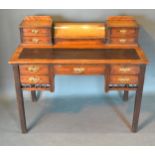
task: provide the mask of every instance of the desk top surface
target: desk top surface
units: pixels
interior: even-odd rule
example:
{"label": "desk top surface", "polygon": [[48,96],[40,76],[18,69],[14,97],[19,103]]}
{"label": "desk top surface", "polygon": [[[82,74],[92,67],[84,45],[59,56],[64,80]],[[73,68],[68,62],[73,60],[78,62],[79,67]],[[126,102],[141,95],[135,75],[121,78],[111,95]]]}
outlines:
{"label": "desk top surface", "polygon": [[12,64],[21,63],[41,63],[64,64],[77,64],[81,63],[88,64],[95,64],[114,63],[123,63],[146,64],[147,60],[145,56],[143,51],[139,48],[123,49],[116,48],[106,49],[63,49],[43,48],[36,48],[19,47],[16,51],[13,56],[9,62]]}

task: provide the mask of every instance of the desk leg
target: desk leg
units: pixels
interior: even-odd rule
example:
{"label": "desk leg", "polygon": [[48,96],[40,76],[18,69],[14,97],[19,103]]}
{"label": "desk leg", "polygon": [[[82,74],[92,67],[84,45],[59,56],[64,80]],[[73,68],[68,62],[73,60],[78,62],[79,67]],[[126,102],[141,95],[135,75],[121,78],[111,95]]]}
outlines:
{"label": "desk leg", "polygon": [[33,102],[36,102],[37,100],[37,98],[36,91],[31,91],[31,97]]}
{"label": "desk leg", "polygon": [[24,104],[23,93],[22,88],[21,90],[20,79],[19,66],[17,65],[13,65],[14,77],[15,81],[16,93],[17,103],[19,114],[21,129],[22,133],[26,133],[27,131],[26,123],[25,112]]}
{"label": "desk leg", "polygon": [[124,101],[128,101],[128,97],[129,91],[124,91],[123,99]]}
{"label": "desk leg", "polygon": [[139,80],[138,89],[137,87],[135,100],[134,111],[132,125],[132,132],[137,132],[138,124],[139,116],[140,112],[141,104],[143,89],[144,80],[145,72],[146,65],[142,65],[140,69]]}

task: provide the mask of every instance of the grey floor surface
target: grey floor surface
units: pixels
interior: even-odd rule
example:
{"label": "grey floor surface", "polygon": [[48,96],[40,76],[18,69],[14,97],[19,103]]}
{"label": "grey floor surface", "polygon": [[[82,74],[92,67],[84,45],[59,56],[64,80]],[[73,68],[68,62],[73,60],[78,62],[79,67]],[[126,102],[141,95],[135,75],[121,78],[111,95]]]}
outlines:
{"label": "grey floor surface", "polygon": [[134,94],[130,94],[130,98],[128,102],[123,102],[121,98],[121,94],[115,95],[107,94],[102,95],[104,96],[95,96],[79,97],[75,96],[55,98],[49,97],[42,95],[37,103],[32,103],[30,98],[26,97],[25,102],[26,113],[27,121],[27,125],[29,129],[29,133],[25,134],[20,133],[18,114],[16,107],[16,99],[11,99],[1,98],[0,103],[0,145],[155,145],[155,96],[144,94],[143,99],[142,106],[139,124],[139,129],[138,133],[131,133],[130,129],[131,125],[132,115],[133,112]]}

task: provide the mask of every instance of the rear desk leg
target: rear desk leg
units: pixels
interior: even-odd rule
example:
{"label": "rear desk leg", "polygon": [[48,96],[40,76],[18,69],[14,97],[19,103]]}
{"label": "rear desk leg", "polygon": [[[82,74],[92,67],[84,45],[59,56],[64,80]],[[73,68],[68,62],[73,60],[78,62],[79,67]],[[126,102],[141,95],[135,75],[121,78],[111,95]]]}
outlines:
{"label": "rear desk leg", "polygon": [[124,91],[123,99],[124,101],[128,101],[128,97],[129,91]]}
{"label": "rear desk leg", "polygon": [[140,112],[141,104],[143,89],[144,80],[146,65],[141,65],[140,67],[140,71],[139,78],[138,87],[136,91],[135,103],[134,107],[134,111],[132,125],[132,132],[137,132],[138,124],[139,116]]}
{"label": "rear desk leg", "polygon": [[23,97],[23,93],[20,83],[20,77],[19,66],[17,65],[13,65],[14,77],[15,81],[16,93],[17,103],[19,114],[21,129],[22,133],[26,133],[27,131],[26,123],[25,114],[24,101]]}
{"label": "rear desk leg", "polygon": [[37,100],[37,98],[36,91],[31,91],[31,97],[33,102],[36,102]]}

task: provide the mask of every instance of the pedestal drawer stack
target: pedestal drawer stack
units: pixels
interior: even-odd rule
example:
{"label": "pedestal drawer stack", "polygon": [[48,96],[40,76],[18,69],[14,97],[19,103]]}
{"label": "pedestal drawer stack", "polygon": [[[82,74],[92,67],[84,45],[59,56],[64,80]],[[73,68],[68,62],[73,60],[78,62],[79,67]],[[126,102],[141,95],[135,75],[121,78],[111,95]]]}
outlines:
{"label": "pedestal drawer stack", "polygon": [[52,25],[52,18],[49,16],[27,16],[22,22],[20,25],[21,36],[21,40],[22,44],[29,44],[34,45],[38,44],[42,45],[51,44],[52,42],[52,37],[51,39],[52,33],[52,29],[51,31]]}

